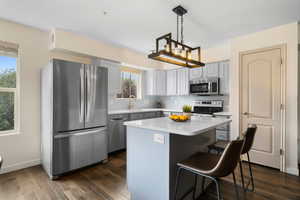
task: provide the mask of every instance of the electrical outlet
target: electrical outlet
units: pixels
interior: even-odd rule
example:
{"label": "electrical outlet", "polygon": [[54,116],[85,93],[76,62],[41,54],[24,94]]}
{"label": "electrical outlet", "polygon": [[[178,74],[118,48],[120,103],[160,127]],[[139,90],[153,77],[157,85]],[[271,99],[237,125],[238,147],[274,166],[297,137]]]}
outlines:
{"label": "electrical outlet", "polygon": [[153,139],[153,141],[157,143],[164,144],[165,143],[165,139],[164,135],[160,134],[154,134]]}

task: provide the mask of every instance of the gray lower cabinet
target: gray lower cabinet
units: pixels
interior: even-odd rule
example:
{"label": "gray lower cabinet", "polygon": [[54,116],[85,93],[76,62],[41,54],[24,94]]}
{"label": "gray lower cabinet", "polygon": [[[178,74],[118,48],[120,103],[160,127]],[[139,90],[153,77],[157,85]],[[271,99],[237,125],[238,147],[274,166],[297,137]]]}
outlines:
{"label": "gray lower cabinet", "polygon": [[147,119],[161,117],[163,116],[163,112],[159,111],[155,111],[151,112],[134,113],[126,114],[117,114],[111,115],[109,116],[108,129],[108,152],[110,153],[116,151],[121,150],[126,148],[126,127],[122,124],[126,121],[138,120],[143,119]]}
{"label": "gray lower cabinet", "polygon": [[126,147],[126,128],[123,124],[124,122],[129,120],[129,118],[128,114],[124,114],[120,115],[110,115],[108,125],[108,151],[109,153],[123,149],[127,148]]}
{"label": "gray lower cabinet", "polygon": [[[230,124],[227,124],[216,128],[216,139],[218,140],[222,140],[229,141],[230,139]],[[228,116],[216,116],[219,118],[231,118]]]}

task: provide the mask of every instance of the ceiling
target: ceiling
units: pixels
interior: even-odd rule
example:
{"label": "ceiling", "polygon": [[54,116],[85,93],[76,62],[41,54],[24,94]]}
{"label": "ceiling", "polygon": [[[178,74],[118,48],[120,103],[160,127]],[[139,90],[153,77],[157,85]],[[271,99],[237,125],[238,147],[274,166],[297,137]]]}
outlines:
{"label": "ceiling", "polygon": [[192,46],[199,46],[207,48],[226,41],[233,37],[300,20],[300,0],[66,0],[65,0],[0,0],[0,18],[6,19],[39,28],[45,30],[49,30],[53,28],[58,28],[78,33],[93,38],[147,53],[154,48],[154,39],[161,35],[171,32],[175,35],[176,31],[176,15],[170,10],[179,4],[188,9],[188,13],[184,19],[184,36],[186,43]]}

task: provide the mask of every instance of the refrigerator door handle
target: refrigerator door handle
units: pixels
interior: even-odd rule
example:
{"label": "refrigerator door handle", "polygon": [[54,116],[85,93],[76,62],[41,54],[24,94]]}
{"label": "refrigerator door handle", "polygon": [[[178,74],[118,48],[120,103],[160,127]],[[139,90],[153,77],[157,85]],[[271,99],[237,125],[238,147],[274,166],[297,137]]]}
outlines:
{"label": "refrigerator door handle", "polygon": [[84,130],[78,131],[70,132],[66,134],[62,134],[56,135],[54,137],[55,139],[59,138],[63,138],[75,136],[80,136],[89,134],[93,134],[101,132],[106,130],[107,128],[105,127],[101,127],[103,128],[92,129],[94,130],[82,131]]}
{"label": "refrigerator door handle", "polygon": [[90,76],[91,74],[90,69],[90,65],[85,65],[86,73],[85,79],[86,85],[86,92],[85,96],[86,100],[85,105],[86,108],[85,113],[85,120],[86,122],[89,121],[90,109]]}
{"label": "refrigerator door handle", "polygon": [[82,66],[80,68],[80,122],[83,122],[84,120],[84,66],[82,63]]}

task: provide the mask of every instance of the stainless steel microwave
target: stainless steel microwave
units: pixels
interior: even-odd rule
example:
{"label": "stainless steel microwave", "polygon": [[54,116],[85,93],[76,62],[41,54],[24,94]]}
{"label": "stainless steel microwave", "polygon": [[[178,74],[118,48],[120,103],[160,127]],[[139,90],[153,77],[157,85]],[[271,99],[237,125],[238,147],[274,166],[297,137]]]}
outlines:
{"label": "stainless steel microwave", "polygon": [[204,95],[202,96],[209,95],[219,95],[219,82],[220,82],[218,77],[212,77],[208,78],[196,79],[190,81],[190,94],[199,95]]}

